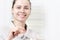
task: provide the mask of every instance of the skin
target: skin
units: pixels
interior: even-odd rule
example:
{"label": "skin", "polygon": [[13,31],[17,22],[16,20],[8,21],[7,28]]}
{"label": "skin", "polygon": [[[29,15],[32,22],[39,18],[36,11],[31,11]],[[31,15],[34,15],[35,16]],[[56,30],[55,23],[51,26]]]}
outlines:
{"label": "skin", "polygon": [[23,27],[25,27],[25,23],[30,14],[31,11],[30,6],[31,8],[30,4],[28,0],[16,0],[16,1],[13,8],[12,7],[12,11],[13,19],[15,20],[13,20],[15,27],[11,28],[10,32],[7,38],[7,40],[11,40],[17,36],[19,35],[17,34],[21,34],[26,32],[25,28]]}
{"label": "skin", "polygon": [[25,22],[28,17],[30,14],[30,5],[28,1],[26,0],[16,0],[14,7],[12,10],[13,16],[15,21],[16,20],[17,20],[21,22]]}

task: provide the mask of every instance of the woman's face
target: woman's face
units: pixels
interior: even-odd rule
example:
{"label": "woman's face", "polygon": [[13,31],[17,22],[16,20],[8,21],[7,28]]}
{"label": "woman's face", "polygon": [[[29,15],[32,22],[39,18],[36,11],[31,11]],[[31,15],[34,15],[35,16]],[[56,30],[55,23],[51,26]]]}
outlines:
{"label": "woman's face", "polygon": [[31,5],[30,4],[28,0],[16,0],[16,1],[13,8],[12,9],[13,17],[15,20],[22,21],[22,22],[26,21],[26,20],[30,14],[31,9],[30,8]]}

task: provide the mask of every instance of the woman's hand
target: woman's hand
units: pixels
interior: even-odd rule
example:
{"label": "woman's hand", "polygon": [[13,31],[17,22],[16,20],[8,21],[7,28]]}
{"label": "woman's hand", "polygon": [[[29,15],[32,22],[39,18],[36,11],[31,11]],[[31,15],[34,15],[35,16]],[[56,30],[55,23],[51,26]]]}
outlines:
{"label": "woman's hand", "polygon": [[19,28],[17,27],[13,27],[15,28],[11,28],[10,31],[10,32],[7,39],[10,40],[11,40],[17,36],[19,35],[17,34],[21,34],[26,32],[26,31],[23,27]]}
{"label": "woman's hand", "polygon": [[18,29],[18,28],[15,27],[11,29],[9,34],[7,40],[11,40],[17,36],[18,36],[19,32],[20,33]]}

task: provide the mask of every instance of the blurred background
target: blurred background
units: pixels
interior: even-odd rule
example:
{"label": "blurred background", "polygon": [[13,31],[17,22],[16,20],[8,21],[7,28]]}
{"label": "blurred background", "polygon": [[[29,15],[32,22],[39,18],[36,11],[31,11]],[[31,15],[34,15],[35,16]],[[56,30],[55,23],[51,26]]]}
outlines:
{"label": "blurred background", "polygon": [[[30,17],[28,19],[27,22],[26,22],[29,28],[30,27],[31,29],[37,32],[40,34],[42,40],[44,40],[44,29],[45,29],[45,13],[46,13],[46,0],[31,0],[31,4],[32,4],[32,10],[31,10],[31,14]],[[11,6],[12,6],[12,0],[2,0],[0,1],[0,26],[1,28],[0,28],[0,31],[4,31],[2,30],[3,28],[4,30],[9,29],[6,27],[6,25],[8,26],[9,25],[9,21],[12,19],[12,15],[11,15]],[[5,28],[6,28],[6,29]]]}

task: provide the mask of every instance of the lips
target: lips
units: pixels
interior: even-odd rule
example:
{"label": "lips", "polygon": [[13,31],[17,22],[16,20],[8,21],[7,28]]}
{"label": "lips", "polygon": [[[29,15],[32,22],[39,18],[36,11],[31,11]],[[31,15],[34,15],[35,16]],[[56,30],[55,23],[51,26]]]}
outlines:
{"label": "lips", "polygon": [[27,14],[17,14],[19,17],[24,18],[26,15]]}

